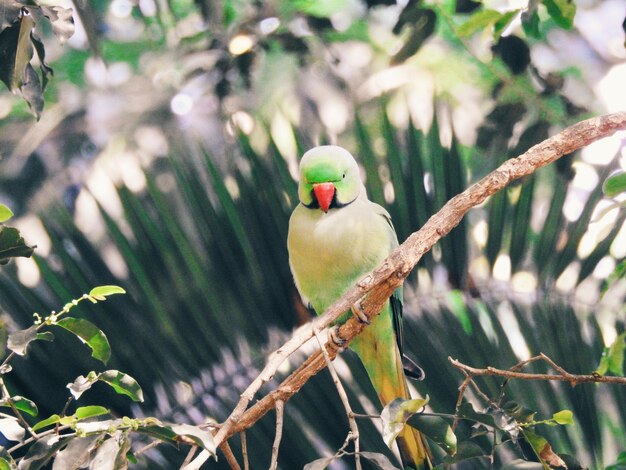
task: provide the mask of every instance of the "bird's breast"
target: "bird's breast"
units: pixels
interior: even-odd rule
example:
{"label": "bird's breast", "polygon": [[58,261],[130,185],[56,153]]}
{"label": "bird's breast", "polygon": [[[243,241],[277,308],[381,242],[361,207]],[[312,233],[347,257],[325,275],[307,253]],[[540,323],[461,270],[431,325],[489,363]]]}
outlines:
{"label": "bird's breast", "polygon": [[308,299],[317,312],[321,313],[363,276],[377,266],[390,252],[389,227],[385,219],[377,214],[364,211],[355,203],[339,209],[331,209],[328,213],[299,206],[294,212],[290,221],[288,244],[291,268],[298,287],[302,295]]}

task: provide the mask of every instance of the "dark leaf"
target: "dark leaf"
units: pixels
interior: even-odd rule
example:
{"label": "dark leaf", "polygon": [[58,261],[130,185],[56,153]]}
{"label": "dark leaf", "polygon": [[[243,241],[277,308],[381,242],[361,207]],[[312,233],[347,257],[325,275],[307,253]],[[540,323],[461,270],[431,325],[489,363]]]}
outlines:
{"label": "dark leaf", "polygon": [[360,452],[360,456],[365,458],[371,462],[375,464],[376,467],[385,470],[398,470],[398,468],[392,464],[390,460],[384,454],[372,452]]}
{"label": "dark leaf", "polygon": [[457,0],[455,7],[455,12],[462,14],[470,13],[482,6],[482,1],[470,0]]}
{"label": "dark leaf", "polygon": [[24,240],[17,229],[12,227],[0,226],[0,265],[5,264],[13,257],[28,257],[32,256],[35,247],[27,246]]}
{"label": "dark leaf", "polygon": [[438,416],[431,416],[422,414],[418,414],[411,417],[406,423],[415,428],[431,439],[450,455],[454,455],[457,450],[457,438],[448,422],[444,419]]}
{"label": "dark leaf", "polygon": [[471,441],[463,441],[458,444],[456,454],[453,456],[448,456],[444,457],[443,462],[445,464],[452,464],[473,459],[480,458],[487,458],[488,456],[477,444]]}
{"label": "dark leaf", "polygon": [[411,57],[420,49],[426,39],[427,39],[434,33],[437,20],[436,14],[432,9],[424,8],[419,10],[420,11],[420,15],[411,27],[411,33],[400,50],[392,57],[390,63],[393,64],[399,64]]}
{"label": "dark leaf", "polygon": [[111,351],[109,343],[103,332],[92,323],[87,320],[73,317],[68,317],[60,320],[55,324],[76,335],[82,341],[90,347],[92,351],[92,357],[99,360],[105,364],[107,363],[111,355]]}
{"label": "dark leaf", "polygon": [[[2,4],[2,8],[0,8],[0,34],[9,26],[18,21],[21,15],[21,11],[24,5],[19,3],[12,0],[3,0]],[[2,47],[0,44],[0,48]]]}
{"label": "dark leaf", "polygon": [[512,73],[517,75],[523,73],[530,63],[530,49],[524,40],[514,35],[510,35],[500,39],[493,47],[493,52],[500,57]]}
{"label": "dark leaf", "polygon": [[544,437],[539,435],[528,429],[524,429],[523,432],[524,437],[531,446],[541,461],[551,468],[566,468],[565,462],[554,452],[550,444]]}

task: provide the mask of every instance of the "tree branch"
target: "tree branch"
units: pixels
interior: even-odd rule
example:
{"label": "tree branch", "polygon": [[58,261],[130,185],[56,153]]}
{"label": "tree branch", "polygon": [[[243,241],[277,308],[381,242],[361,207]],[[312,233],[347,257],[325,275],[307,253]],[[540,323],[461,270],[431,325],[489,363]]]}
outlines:
{"label": "tree branch", "polygon": [[569,373],[552,361],[549,357],[542,353],[523,363],[524,364],[538,360],[543,360],[558,372],[558,374],[527,373],[517,371],[517,366],[508,370],[498,369],[490,366],[482,369],[472,367],[464,364],[453,358],[448,358],[450,363],[469,377],[482,376],[497,376],[509,379],[536,380],[565,381],[569,383],[572,387],[582,383],[604,383],[621,384],[626,385],[626,377],[612,376],[604,376],[597,374],[578,375]]}
{"label": "tree branch", "polygon": [[[342,314],[356,305],[369,319],[375,316],[393,292],[399,286],[425,253],[429,251],[438,241],[456,227],[468,211],[515,180],[531,174],[536,170],[595,141],[626,129],[626,112],[619,112],[582,121],[567,128],[550,138],[534,146],[520,156],[508,160],[481,180],[450,200],[419,229],[415,232],[376,269],[362,279],[331,306],[324,314],[298,329],[290,340],[271,356],[265,368],[243,393],[238,404],[215,436],[217,446],[234,434],[248,428],[275,406],[276,401],[285,401],[298,392],[307,380],[326,366],[322,353],[318,351],[312,355],[275,390],[248,409],[248,405],[263,384],[270,380],[284,360],[319,331],[335,322]],[[351,317],[338,330],[339,336],[349,342],[367,325]],[[185,470],[198,469],[210,455],[203,451]],[[333,360],[337,351],[327,346],[329,355]]]}

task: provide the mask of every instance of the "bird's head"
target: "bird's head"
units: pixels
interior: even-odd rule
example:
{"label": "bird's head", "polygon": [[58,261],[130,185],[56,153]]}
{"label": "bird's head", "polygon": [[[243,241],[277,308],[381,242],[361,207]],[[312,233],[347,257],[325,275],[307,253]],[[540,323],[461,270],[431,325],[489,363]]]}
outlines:
{"label": "bird's head", "polygon": [[364,189],[360,178],[358,165],[351,154],[346,150],[337,146],[328,145],[313,148],[304,154],[300,163],[300,179],[298,192],[300,202],[310,208],[318,208],[325,212],[332,208],[345,206],[355,200]]}

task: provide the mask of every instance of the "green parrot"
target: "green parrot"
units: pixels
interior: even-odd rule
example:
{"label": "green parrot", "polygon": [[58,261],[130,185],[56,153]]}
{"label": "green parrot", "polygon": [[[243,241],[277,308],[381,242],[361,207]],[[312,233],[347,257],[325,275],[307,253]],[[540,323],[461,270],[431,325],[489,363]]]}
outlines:
{"label": "green parrot", "polygon": [[[317,146],[306,152],[300,161],[299,203],[292,213],[289,224],[288,241],[289,261],[296,285],[301,295],[320,315],[361,278],[379,265],[399,244],[388,212],[380,206],[368,200],[359,172],[359,167],[351,154],[340,146]],[[423,374],[417,365],[405,363],[409,360],[402,355],[402,290],[398,289],[380,312],[350,345],[360,358],[383,406],[398,398],[410,399],[405,373],[415,377]],[[424,437],[415,429],[405,426],[397,439],[403,464],[420,470],[432,467],[430,451]],[[351,313],[347,311],[337,322],[345,322]]]}

